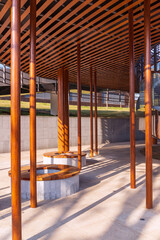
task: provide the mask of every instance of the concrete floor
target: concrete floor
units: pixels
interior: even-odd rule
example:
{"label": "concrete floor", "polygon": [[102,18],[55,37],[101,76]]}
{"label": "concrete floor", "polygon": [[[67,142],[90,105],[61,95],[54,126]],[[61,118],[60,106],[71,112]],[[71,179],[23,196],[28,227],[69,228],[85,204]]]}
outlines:
{"label": "concrete floor", "polygon": [[[145,158],[139,151],[143,144],[137,144],[137,189],[130,189],[129,158],[129,143],[118,144],[110,144],[106,145],[101,148],[98,156],[87,160],[87,166],[83,168],[80,177],[80,191],[73,195],[66,198],[50,201],[39,202],[37,209],[31,209],[28,201],[22,203],[22,207],[23,239],[33,240],[38,239],[75,240],[136,240],[156,240],[160,239],[160,165],[158,160],[153,160],[153,178],[154,200],[154,208],[151,210],[145,210]],[[10,196],[10,180],[7,173],[10,168],[10,158],[9,154],[0,154],[0,239],[6,240],[11,239],[11,219]],[[28,164],[29,152],[22,152],[22,164]],[[38,160],[42,162],[42,153],[46,151],[41,149],[38,153]]]}

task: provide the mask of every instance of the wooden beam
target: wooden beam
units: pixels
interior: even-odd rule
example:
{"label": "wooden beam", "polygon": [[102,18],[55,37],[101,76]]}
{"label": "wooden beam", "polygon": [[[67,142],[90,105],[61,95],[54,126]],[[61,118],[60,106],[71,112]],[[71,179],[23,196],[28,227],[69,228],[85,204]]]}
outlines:
{"label": "wooden beam", "polygon": [[22,240],[21,221],[21,174],[20,163],[21,159],[20,154],[20,0],[12,0],[11,11],[11,194],[12,216],[12,240]]}
{"label": "wooden beam", "polygon": [[63,79],[64,83],[64,126],[65,142],[65,152],[68,152],[69,150],[69,102],[68,100],[69,86],[68,76],[69,77],[68,71],[66,68],[64,71],[64,81]]}
{"label": "wooden beam", "polygon": [[58,152],[60,153],[65,151],[65,138],[64,121],[64,75],[64,71],[63,67],[61,67],[58,72]]}
{"label": "wooden beam", "polygon": [[133,9],[130,9],[129,12],[129,72],[130,90],[130,163],[131,161],[130,168],[130,182],[131,188],[135,188],[135,95],[135,69],[134,50],[134,38],[133,19]]}
{"label": "wooden beam", "polygon": [[97,72],[95,68],[94,73],[94,91],[95,95],[94,93],[95,105],[95,155],[99,154],[98,153],[98,136],[97,121]]}
{"label": "wooden beam", "polygon": [[144,3],[144,22],[145,52],[145,141],[146,147],[145,151],[146,159],[146,208],[150,209],[151,208],[153,207],[152,192],[152,115],[151,108],[152,104],[151,87],[151,53],[150,24],[150,0],[145,0]]}
{"label": "wooden beam", "polygon": [[80,43],[78,43],[77,46],[77,91],[78,97],[77,101],[78,113],[78,168],[81,169],[81,164],[82,166],[81,161],[81,54]]}
{"label": "wooden beam", "polygon": [[93,95],[92,97],[93,90],[92,75],[92,67],[90,64],[90,139],[91,153],[91,157],[93,157]]}
{"label": "wooden beam", "polygon": [[[69,1],[63,0],[52,5],[52,0],[47,0],[41,4],[36,11],[37,20],[36,59],[37,57],[36,65],[37,75],[52,79],[58,77],[57,74],[59,68],[64,65],[69,69],[69,73],[75,71],[74,78],[72,74],[72,82],[77,82],[77,38],[81,41],[81,82],[89,85],[89,80],[85,72],[90,63],[90,59],[92,59],[92,65],[96,64],[97,72],[103,71],[112,70],[112,74],[106,77],[105,82],[103,77],[98,77],[97,86],[100,87],[122,89],[128,90],[129,80],[128,76],[129,63],[128,12],[130,9],[134,9],[134,36],[135,60],[144,52],[144,37],[143,33],[144,29],[144,0],[133,1],[129,0],[121,1],[115,0],[108,2],[104,0],[99,0],[94,2],[91,0],[82,1],[74,0]],[[21,15],[21,70],[29,73],[30,30],[29,20],[30,8],[29,2],[25,0],[21,0],[21,7],[23,7],[23,11]],[[0,29],[1,36],[0,41],[1,48],[0,61],[7,65],[10,65],[10,17],[8,14]],[[160,34],[159,27],[159,11],[160,3],[156,0],[151,0],[151,33],[152,45],[158,43]],[[4,18],[11,5],[11,1],[7,0],[2,9],[0,18]],[[126,77],[122,79],[119,75],[120,68],[124,73]],[[118,74],[116,84],[114,73]],[[57,20],[62,19],[64,24]],[[37,4],[41,1],[37,0]]]}
{"label": "wooden beam", "polygon": [[30,11],[31,9],[30,16],[30,192],[31,208],[36,208],[37,206],[37,197],[36,176],[36,0],[30,0]]}

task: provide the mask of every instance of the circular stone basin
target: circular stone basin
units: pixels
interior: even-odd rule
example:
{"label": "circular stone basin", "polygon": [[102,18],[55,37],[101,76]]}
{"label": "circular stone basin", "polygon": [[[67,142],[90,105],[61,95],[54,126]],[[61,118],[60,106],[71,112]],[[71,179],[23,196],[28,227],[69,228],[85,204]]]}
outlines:
{"label": "circular stone basin", "polygon": [[[79,153],[75,152],[69,151],[71,152],[60,152],[62,153],[56,152],[48,152],[43,154],[43,163],[46,164],[60,164],[73,166],[78,167],[78,154]],[[84,167],[86,164],[86,154],[84,153],[81,154],[82,167]]]}
{"label": "circular stone basin", "polygon": [[[41,164],[43,165],[37,165],[37,199],[38,201],[43,200],[55,199],[68,196],[69,195],[76,193],[79,189],[79,170],[77,167],[66,165],[54,165],[56,164],[45,165]],[[30,166],[25,166],[21,168],[21,198],[24,199],[29,200],[30,198]],[[11,176],[11,171],[9,171],[9,176]]]}

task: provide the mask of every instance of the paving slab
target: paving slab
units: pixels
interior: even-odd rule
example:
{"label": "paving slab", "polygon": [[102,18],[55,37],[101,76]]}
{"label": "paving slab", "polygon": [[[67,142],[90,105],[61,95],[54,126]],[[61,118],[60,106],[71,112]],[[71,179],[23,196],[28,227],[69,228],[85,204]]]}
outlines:
{"label": "paving slab", "polygon": [[[136,171],[136,179],[137,189],[130,189],[130,154],[129,143],[121,143],[107,144],[100,148],[99,155],[91,159],[89,156],[88,146],[83,148],[88,153],[87,160],[87,165],[82,170],[80,176],[80,191],[68,197],[55,200],[38,202],[38,207],[31,210],[29,201],[22,202],[22,232],[24,240],[50,239],[63,240],[146,240],[160,240],[160,226],[159,228],[160,219],[160,160],[153,159],[153,194],[154,207],[150,210],[145,209],[145,157],[139,152],[145,145],[139,141],[136,145],[136,158],[137,162]],[[0,154],[0,240],[7,240],[11,239],[11,207],[10,184],[10,180],[8,176],[8,171],[10,168],[10,154]],[[46,149],[37,151],[38,162],[42,162],[43,158],[43,153],[47,151],[54,151],[57,149]],[[29,164],[29,152],[22,152],[22,165]],[[76,150],[75,147],[70,150]]]}

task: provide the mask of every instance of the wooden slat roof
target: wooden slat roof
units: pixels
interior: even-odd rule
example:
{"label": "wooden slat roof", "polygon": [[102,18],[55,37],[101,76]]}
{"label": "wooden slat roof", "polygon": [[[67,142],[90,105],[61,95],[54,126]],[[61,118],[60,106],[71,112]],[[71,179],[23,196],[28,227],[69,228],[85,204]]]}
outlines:
{"label": "wooden slat roof", "polygon": [[[70,82],[76,82],[77,63],[76,54],[77,41],[81,43],[81,56],[82,84],[89,85],[89,67],[92,63],[93,69],[96,67],[98,76],[97,83],[99,87],[110,88],[115,89],[128,90],[129,86],[128,72],[129,68],[128,15],[128,9],[134,8],[134,32],[135,54],[136,59],[144,52],[144,1],[140,0],[133,1],[131,0],[73,0],[37,0],[37,32],[36,49],[37,75],[46,78],[57,79],[57,71],[59,67],[64,66],[69,69],[69,78]],[[10,14],[11,0],[2,0],[0,4],[0,61],[10,66]],[[30,21],[29,17],[30,11],[29,1],[21,0],[21,71],[29,72],[29,65]],[[152,46],[160,41],[160,0],[151,0],[151,34]]]}

